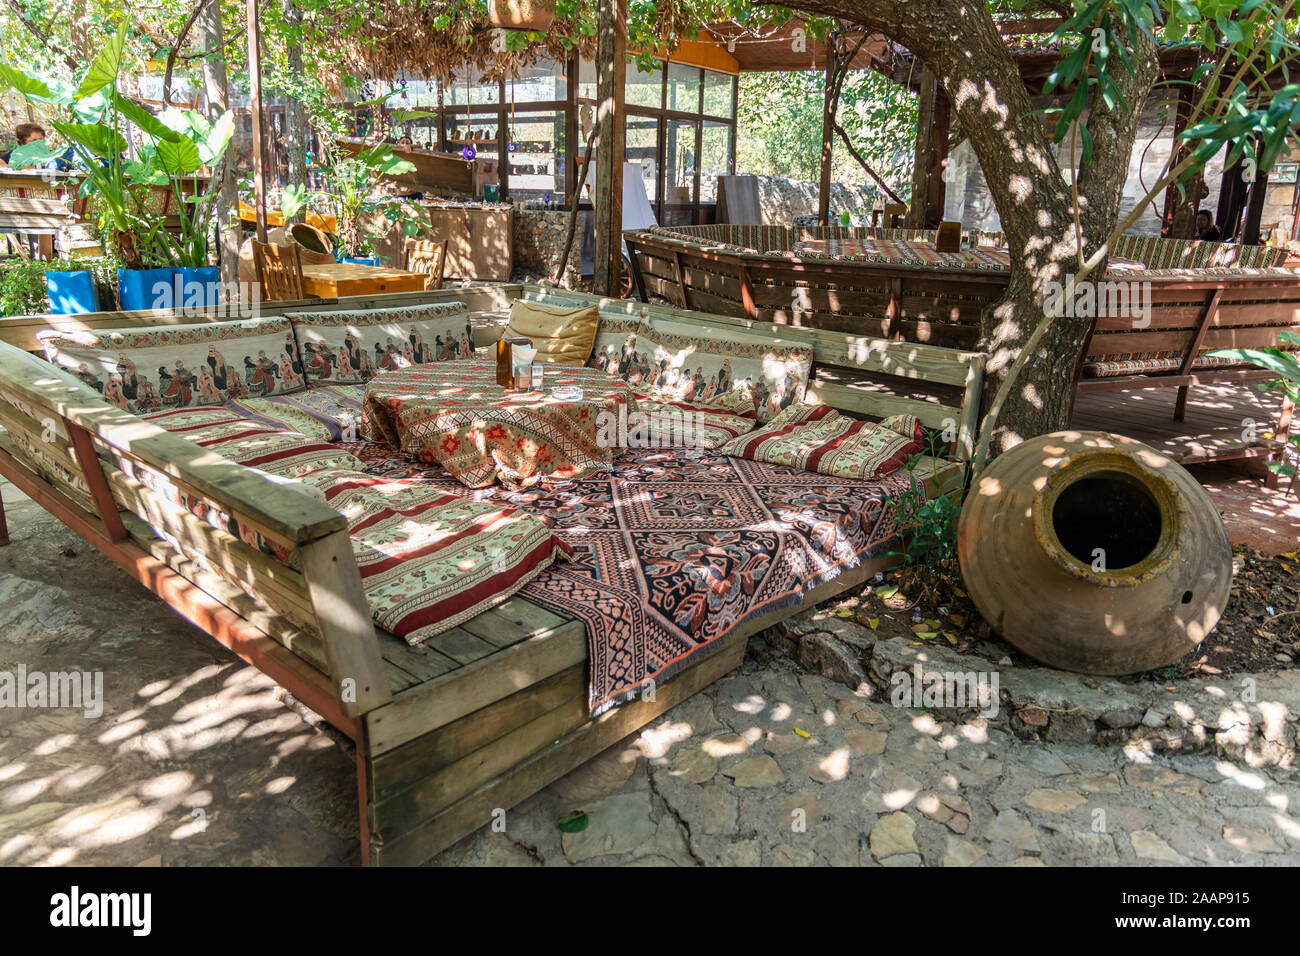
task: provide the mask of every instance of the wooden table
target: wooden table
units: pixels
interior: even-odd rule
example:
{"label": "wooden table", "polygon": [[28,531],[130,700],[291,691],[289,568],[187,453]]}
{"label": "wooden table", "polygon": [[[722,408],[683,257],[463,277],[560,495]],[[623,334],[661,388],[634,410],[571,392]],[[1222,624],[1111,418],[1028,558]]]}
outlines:
{"label": "wooden table", "polygon": [[347,296],[397,292],[423,291],[429,278],[427,274],[386,267],[382,267],[351,263],[304,264],[302,268],[304,290],[307,294],[323,298],[337,298]]}
{"label": "wooden table", "polygon": [[[370,381],[365,392],[363,429],[367,439],[386,442],[429,463],[439,465],[468,488],[488,487],[499,478],[509,488],[525,487],[547,477],[557,480],[576,478],[605,469],[626,449],[616,444],[624,438],[619,422],[638,407],[628,382],[595,369],[547,366],[545,386],[541,391],[508,390],[495,384],[495,363],[472,361],[437,362],[384,372]],[[556,385],[577,385],[583,394],[577,399],[557,399],[550,391]]]}

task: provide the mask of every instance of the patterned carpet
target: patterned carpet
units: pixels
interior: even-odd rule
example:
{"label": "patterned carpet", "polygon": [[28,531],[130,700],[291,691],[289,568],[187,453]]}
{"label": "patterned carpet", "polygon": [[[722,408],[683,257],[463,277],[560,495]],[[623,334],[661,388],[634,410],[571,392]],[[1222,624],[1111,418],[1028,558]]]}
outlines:
{"label": "patterned carpet", "polygon": [[548,521],[574,550],[574,559],[545,570],[519,593],[543,607],[578,618],[586,625],[590,647],[589,702],[593,714],[640,695],[647,681],[663,682],[695,658],[709,654],[737,627],[771,609],[799,604],[809,590],[889,547],[896,533],[895,515],[885,498],[907,489],[906,471],[874,483],[851,481],[694,450],[629,452],[617,461],[612,473],[511,492],[499,486],[472,492],[437,468],[395,454],[389,446],[371,441],[345,444],[377,476],[430,482],[460,494],[514,505]]}

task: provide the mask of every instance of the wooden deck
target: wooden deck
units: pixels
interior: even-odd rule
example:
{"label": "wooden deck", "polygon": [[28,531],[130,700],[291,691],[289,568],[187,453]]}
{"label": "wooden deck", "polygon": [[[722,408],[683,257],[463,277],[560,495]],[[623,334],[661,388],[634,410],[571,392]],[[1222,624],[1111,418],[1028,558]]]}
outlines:
{"label": "wooden deck", "polygon": [[[1263,437],[1276,426],[1282,402],[1279,395],[1239,385],[1202,385],[1191,388],[1184,422],[1173,418],[1178,389],[1169,387],[1107,391],[1081,392],[1077,397],[1071,424],[1073,428],[1114,432],[1139,440],[1188,465],[1211,458],[1243,458],[1267,454],[1272,447]],[[1244,438],[1248,425],[1253,420],[1258,439],[1252,447]],[[1291,431],[1300,430],[1300,421],[1292,421]]]}

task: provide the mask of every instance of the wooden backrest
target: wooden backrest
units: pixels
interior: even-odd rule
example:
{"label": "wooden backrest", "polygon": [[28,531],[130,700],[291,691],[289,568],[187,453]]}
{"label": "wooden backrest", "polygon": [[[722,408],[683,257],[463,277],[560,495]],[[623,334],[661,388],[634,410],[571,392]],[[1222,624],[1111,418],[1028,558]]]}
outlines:
{"label": "wooden backrest", "polygon": [[[1207,352],[1227,348],[1257,348],[1280,344],[1279,333],[1287,330],[1300,333],[1300,275],[1223,276],[1201,280],[1177,277],[1143,279],[1143,273],[1136,273],[1130,290],[1124,282],[1109,284],[1117,291],[1113,300],[1108,290],[1105,314],[1098,317],[1084,357],[1090,362],[1123,359],[1180,358],[1188,362]],[[1121,294],[1127,291],[1139,297],[1126,305]]]}
{"label": "wooden backrest", "polygon": [[307,298],[304,288],[300,250],[296,244],[284,246],[260,242],[254,239],[252,245],[259,284],[261,285],[263,298],[269,300],[299,300]]}
{"label": "wooden backrest", "polygon": [[425,273],[431,276],[425,287],[429,290],[437,290],[443,287],[448,245],[448,240],[437,241],[427,240],[419,240],[411,238],[405,241],[405,267],[408,271]]}
{"label": "wooden backrest", "polygon": [[[234,610],[325,678],[320,684],[340,711],[352,718],[391,698],[344,517],[323,503],[192,443],[105,401],[96,391],[53,365],[0,341],[0,473],[25,484],[29,494],[101,549],[121,547],[133,566],[150,559],[165,565]],[[355,699],[341,691],[345,679],[355,683]],[[268,553],[296,556],[292,564]]]}

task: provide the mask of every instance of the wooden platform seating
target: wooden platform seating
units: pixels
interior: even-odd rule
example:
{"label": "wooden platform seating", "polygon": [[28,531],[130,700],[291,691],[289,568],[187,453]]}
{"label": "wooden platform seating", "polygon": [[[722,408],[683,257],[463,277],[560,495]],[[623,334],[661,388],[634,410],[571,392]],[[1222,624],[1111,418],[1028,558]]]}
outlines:
{"label": "wooden platform seating", "polygon": [[[586,682],[588,639],[582,622],[515,596],[416,646],[375,625],[347,519],[333,508],[259,470],[251,469],[160,426],[106,401],[102,392],[33,355],[38,316],[0,325],[0,473],[204,631],[268,675],[355,741],[362,861],[374,864],[418,864],[490,821],[495,808],[510,808],[740,664],[748,636],[799,609],[786,606],[746,621],[720,639],[716,652],[693,662],[647,697],[589,716]],[[872,418],[912,412],[929,428],[941,430],[958,456],[971,452],[983,373],[983,355],[816,329],[781,330],[808,347],[813,361],[806,398]],[[478,345],[498,336],[513,298],[555,306],[589,302],[619,335],[625,322],[689,324],[722,339],[765,334],[763,323],[514,285],[455,292],[467,302]],[[432,303],[452,304],[446,293],[422,293],[365,302],[299,303],[289,320],[318,330],[326,347],[373,303],[410,310]],[[86,336],[151,322],[161,328],[194,319],[171,314],[105,314],[43,321]],[[850,566],[806,597],[821,600],[872,576],[891,560],[881,556]],[[917,471],[935,493],[952,487],[959,465],[925,457]],[[260,321],[275,324],[279,303],[269,303]],[[208,517],[174,506],[177,493]]]}

